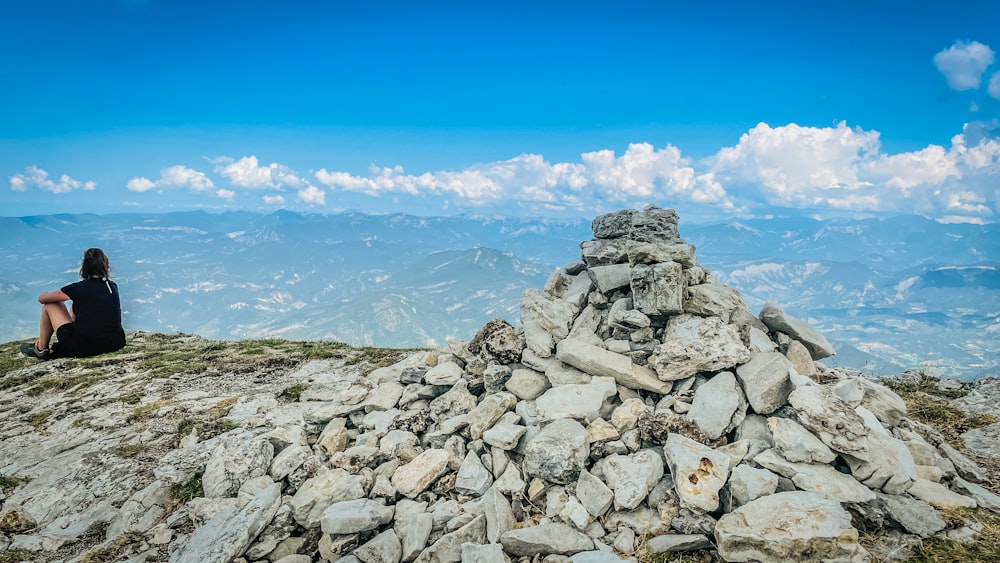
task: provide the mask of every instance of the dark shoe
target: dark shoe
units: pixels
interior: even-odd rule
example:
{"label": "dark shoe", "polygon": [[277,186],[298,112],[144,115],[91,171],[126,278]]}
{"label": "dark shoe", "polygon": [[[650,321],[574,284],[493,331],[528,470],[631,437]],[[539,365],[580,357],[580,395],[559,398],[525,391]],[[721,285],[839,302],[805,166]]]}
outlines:
{"label": "dark shoe", "polygon": [[50,349],[41,350],[37,349],[34,342],[30,343],[20,343],[20,349],[21,353],[27,356],[36,358],[40,360],[46,360],[50,358],[52,353]]}

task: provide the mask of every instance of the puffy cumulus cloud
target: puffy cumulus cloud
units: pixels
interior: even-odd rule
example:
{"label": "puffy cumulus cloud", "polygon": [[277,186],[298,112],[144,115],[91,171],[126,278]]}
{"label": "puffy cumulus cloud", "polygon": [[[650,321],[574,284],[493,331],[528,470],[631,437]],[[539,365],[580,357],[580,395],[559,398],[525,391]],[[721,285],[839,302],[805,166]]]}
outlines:
{"label": "puffy cumulus cloud", "polygon": [[997,126],[983,123],[971,124],[953,138],[950,148],[933,145],[911,152],[888,154],[882,152],[878,132],[848,128],[844,122],[829,128],[802,127],[795,124],[773,128],[762,123],[743,135],[736,146],[723,149],[706,162],[711,171],[737,201],[745,199],[751,207],[755,204],[796,208],[832,208],[845,210],[920,213],[941,218],[965,217],[974,220],[992,217],[997,211],[996,181],[1000,175],[1000,143],[993,133]]}
{"label": "puffy cumulus cloud", "polygon": [[285,198],[280,195],[266,195],[262,198],[265,204],[272,205],[283,205],[285,202]]}
{"label": "puffy cumulus cloud", "polygon": [[999,101],[1000,101],[1000,72],[995,72],[992,76],[988,84],[988,92],[991,97]]}
{"label": "puffy cumulus cloud", "polygon": [[945,77],[950,88],[959,91],[975,89],[980,87],[982,76],[994,61],[994,51],[986,45],[975,41],[970,42],[956,41],[952,46],[937,53],[933,60],[938,69]]}
{"label": "puffy cumulus cloud", "polygon": [[[142,177],[131,178],[126,185],[129,190],[137,192],[146,192],[154,189],[159,190],[174,188],[185,188],[198,193],[212,192],[215,186],[213,182],[202,172],[180,165],[176,165],[161,169],[161,178],[155,181]],[[221,197],[227,197],[226,190],[220,190],[215,193]],[[233,192],[229,192],[229,198]]]}
{"label": "puffy cumulus cloud", "polygon": [[76,190],[92,191],[96,189],[96,183],[92,181],[83,182],[76,180],[65,174],[61,175],[58,180],[51,179],[47,171],[33,165],[26,167],[24,173],[16,174],[10,177],[10,186],[12,190],[22,192],[33,188],[57,194],[66,193]]}
{"label": "puffy cumulus cloud", "polygon": [[737,146],[724,148],[713,158],[713,171],[724,183],[733,181],[759,184],[766,192],[769,203],[796,207],[813,204],[818,190],[855,190],[863,185],[858,176],[858,163],[867,156],[875,153],[880,145],[878,132],[865,132],[850,128],[843,122],[834,128],[801,127],[795,124],[773,128],[764,122],[742,135]]}
{"label": "puffy cumulus cloud", "polygon": [[292,169],[277,163],[273,163],[266,165],[261,165],[256,156],[252,155],[235,160],[230,157],[219,157],[210,160],[214,165],[214,171],[227,178],[233,186],[254,189],[266,188],[279,189],[285,186],[294,188],[303,187],[307,184]]}
{"label": "puffy cumulus cloud", "polygon": [[312,185],[310,185],[305,188],[298,191],[297,194],[299,199],[307,204],[316,205],[325,205],[325,192],[322,190]]}
{"label": "puffy cumulus cloud", "polygon": [[401,166],[386,168],[372,167],[366,177],[322,169],[315,173],[316,179],[326,187],[374,195],[397,194],[458,197],[464,204],[481,207],[503,200],[552,211],[601,209],[609,204],[619,205],[671,201],[710,203],[729,209],[731,205],[724,190],[711,173],[698,174],[675,146],[658,149],[647,143],[631,144],[621,156],[608,149],[582,154],[580,162],[550,163],[538,154],[523,154],[508,160],[475,165],[463,170],[407,174]]}
{"label": "puffy cumulus cloud", "polygon": [[218,189],[216,192],[216,196],[225,199],[232,201],[235,197],[235,192],[231,190],[225,189]]}

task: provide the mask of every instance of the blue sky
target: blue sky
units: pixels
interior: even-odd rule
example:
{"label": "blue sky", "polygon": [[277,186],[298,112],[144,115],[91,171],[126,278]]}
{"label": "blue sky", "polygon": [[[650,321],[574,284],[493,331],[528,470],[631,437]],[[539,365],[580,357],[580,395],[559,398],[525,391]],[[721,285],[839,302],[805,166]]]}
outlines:
{"label": "blue sky", "polygon": [[917,213],[945,221],[995,222],[1000,198],[1000,4],[985,1],[795,2],[374,2],[218,0],[37,0],[0,6],[0,214],[11,216],[73,212],[163,212],[184,209],[333,212],[345,209],[437,215],[469,212],[516,215],[581,216],[652,203],[701,217],[802,212],[823,216],[847,213]]}

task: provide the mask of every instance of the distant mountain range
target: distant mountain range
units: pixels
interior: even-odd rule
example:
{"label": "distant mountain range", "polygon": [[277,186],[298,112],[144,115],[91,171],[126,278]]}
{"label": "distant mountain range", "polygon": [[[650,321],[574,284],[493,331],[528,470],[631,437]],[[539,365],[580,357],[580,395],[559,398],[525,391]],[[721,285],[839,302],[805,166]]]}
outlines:
{"label": "distant mountain range", "polygon": [[[270,337],[341,340],[356,345],[411,347],[443,344],[447,337],[468,339],[491,318],[503,317],[517,324],[520,295],[526,287],[542,288],[552,270],[580,259],[579,242],[591,239],[590,219],[562,220],[474,216],[426,217],[354,213],[307,215],[283,211],[265,215],[239,212],[219,214],[201,212],[103,215],[72,214],[0,219],[0,341],[30,338],[37,330],[37,294],[75,280],[82,250],[92,245],[106,249],[123,290],[126,328],[170,332],[188,332],[219,339]],[[698,259],[719,280],[737,289],[756,312],[766,300],[778,301],[789,312],[812,323],[834,341],[839,354],[826,362],[853,366],[870,373],[895,373],[913,367],[933,368],[944,375],[969,379],[1000,372],[1000,225],[941,224],[921,217],[902,216],[884,219],[818,221],[806,218],[754,219],[711,224],[688,224],[681,217],[681,234],[697,248]]]}

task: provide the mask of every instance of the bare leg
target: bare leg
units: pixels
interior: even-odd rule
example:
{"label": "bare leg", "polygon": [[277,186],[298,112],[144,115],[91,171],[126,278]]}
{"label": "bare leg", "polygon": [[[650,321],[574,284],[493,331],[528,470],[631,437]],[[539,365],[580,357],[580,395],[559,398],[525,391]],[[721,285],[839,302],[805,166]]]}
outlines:
{"label": "bare leg", "polygon": [[67,308],[64,302],[45,303],[42,308],[40,323],[39,339],[36,344],[36,348],[41,349],[45,349],[49,348],[52,336],[58,328],[65,324],[73,321],[73,317]]}

